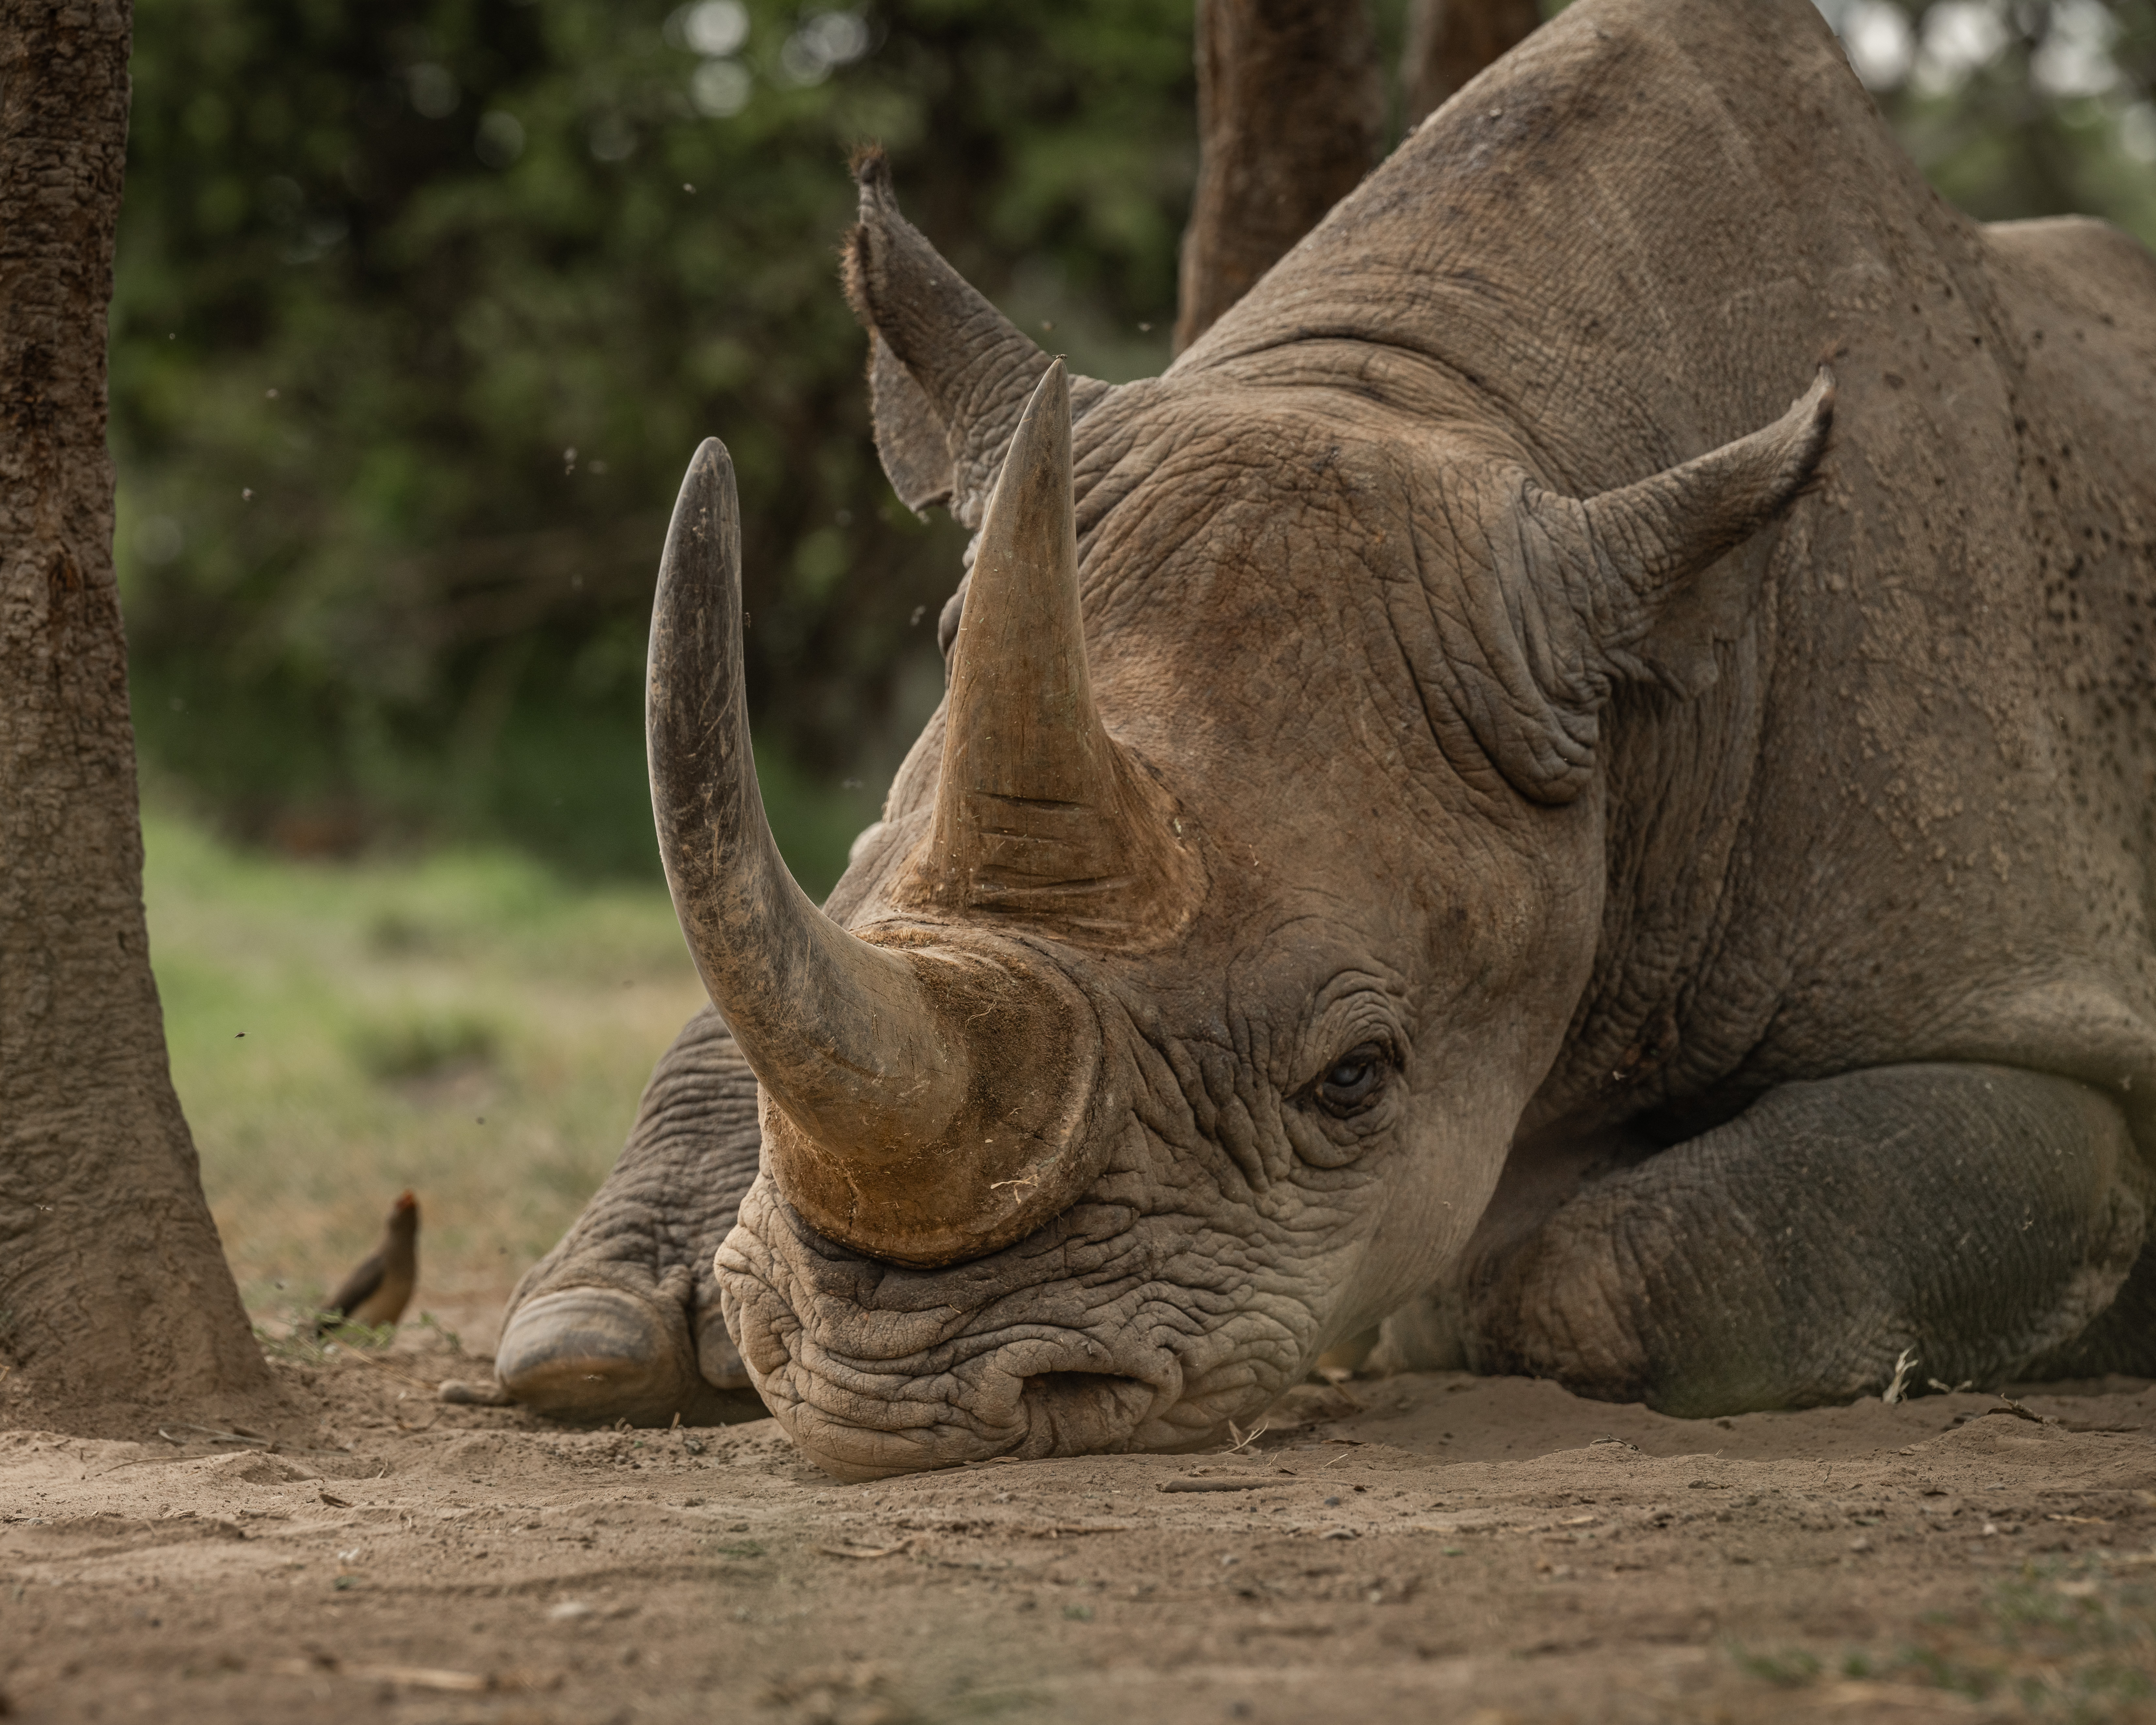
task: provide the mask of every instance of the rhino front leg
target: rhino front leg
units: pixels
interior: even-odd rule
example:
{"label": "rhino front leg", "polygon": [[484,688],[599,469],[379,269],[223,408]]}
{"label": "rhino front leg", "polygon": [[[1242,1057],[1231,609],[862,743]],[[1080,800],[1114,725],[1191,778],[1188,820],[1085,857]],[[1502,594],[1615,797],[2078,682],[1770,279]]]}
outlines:
{"label": "rhino front leg", "polygon": [[[1467,1351],[1476,1369],[1552,1376],[1582,1393],[1691,1417],[1813,1404],[1880,1392],[1904,1349],[1917,1356],[1917,1378],[1994,1384],[2068,1355],[2121,1293],[2147,1237],[2152,1183],[2115,1103],[2082,1084],[2007,1067],[1912,1064],[1774,1090],[1727,1125],[1578,1186],[1535,1225],[1485,1230],[1492,1244],[1471,1270]],[[2142,1337],[2140,1369],[2156,1366],[2156,1337]]]}
{"label": "rhino front leg", "polygon": [[506,1389],[519,1400],[555,1419],[667,1424],[677,1412],[690,1425],[759,1416],[762,1412],[720,1317],[711,1264],[716,1246],[732,1227],[741,1197],[756,1177],[759,1150],[757,1084],[722,1019],[709,1008],[690,1020],[654,1069],[619,1160],[559,1244],[522,1278],[507,1304],[495,1368]]}

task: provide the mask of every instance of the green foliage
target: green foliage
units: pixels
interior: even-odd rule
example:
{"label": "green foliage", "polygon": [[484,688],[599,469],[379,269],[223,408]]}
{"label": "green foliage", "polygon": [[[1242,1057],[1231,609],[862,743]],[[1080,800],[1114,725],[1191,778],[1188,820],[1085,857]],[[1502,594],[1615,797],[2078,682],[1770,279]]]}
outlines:
{"label": "green foliage", "polygon": [[[1880,1658],[1863,1649],[1847,1650],[1838,1662],[1840,1676],[1853,1682],[1927,1688],[2035,1718],[2082,1725],[2122,1718],[2145,1718],[2156,1693],[2156,1589],[2118,1571],[2138,1562],[2131,1557],[2118,1563],[2106,1554],[2083,1562],[2025,1563],[2018,1573],[1993,1584],[1968,1608],[1927,1614],[1922,1638]],[[1760,1653],[1732,1643],[1727,1649],[1733,1664],[1748,1676],[1779,1688],[1800,1688],[1817,1681],[1825,1667],[1818,1655],[1799,1646]]]}
{"label": "green foliage", "polygon": [[392,1322],[374,1325],[332,1319],[328,1347],[362,1347],[375,1349],[387,1348],[394,1339],[397,1326]]}
{"label": "green foliage", "polygon": [[265,1355],[318,1366],[333,1357],[338,1346],[385,1349],[394,1341],[397,1326],[391,1322],[375,1325],[344,1322],[337,1312],[309,1305],[291,1307],[281,1330],[259,1323],[254,1325],[254,1337]]}
{"label": "green foliage", "polygon": [[1985,221],[2077,213],[2102,215],[2156,244],[2156,0],[1823,0],[1822,8],[1840,30],[1860,74],[1872,88],[1903,143],[1943,194]]}
{"label": "green foliage", "polygon": [[452,1355],[462,1355],[464,1351],[459,1333],[446,1327],[433,1312],[423,1310],[413,1325],[417,1329],[432,1331],[441,1338],[443,1347]]}
{"label": "green foliage", "polygon": [[940,690],[933,618],[958,573],[956,530],[918,523],[890,496],[867,434],[860,336],[835,290],[834,250],[852,215],[847,151],[868,138],[890,146],[912,213],[988,290],[1086,370],[1120,377],[1158,368],[1173,311],[1173,245],[1194,171],[1188,0],[1098,0],[1033,9],[972,0],[911,0],[868,13],[585,0],[393,0],[360,8],[278,0],[141,0],[112,343],[113,441],[124,480],[120,548],[145,759],[208,798],[230,824],[299,850],[341,850],[387,826],[510,836],[588,868],[649,870],[653,853],[641,775],[640,669],[651,577],[673,491],[699,439],[725,436],[744,491],[751,701],[760,735],[807,778],[806,872],[831,875],[874,791],[826,809],[844,779],[885,773]]}

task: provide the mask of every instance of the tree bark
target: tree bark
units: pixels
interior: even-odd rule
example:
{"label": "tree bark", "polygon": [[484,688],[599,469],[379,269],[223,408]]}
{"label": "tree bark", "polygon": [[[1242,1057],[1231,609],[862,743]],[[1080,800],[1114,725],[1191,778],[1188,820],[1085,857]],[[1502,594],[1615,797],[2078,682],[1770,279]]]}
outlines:
{"label": "tree bark", "polygon": [[197,1157],[171,1081],[141,898],[141,850],[124,639],[112,563],[114,475],[105,449],[107,317],[126,137],[131,11],[126,0],[9,0],[0,13],[0,1424],[106,1433],[138,1430],[146,1420],[264,1408],[272,1392],[201,1189]]}
{"label": "tree bark", "polygon": [[1200,165],[1194,208],[1183,241],[1174,350],[1187,348],[1376,164],[1382,144],[1384,95],[1371,19],[1359,0],[1199,0],[1196,26]]}
{"label": "tree bark", "polygon": [[1485,68],[1522,41],[1543,22],[1538,0],[1414,0],[1403,67],[1405,88],[1405,123],[1411,129]]}

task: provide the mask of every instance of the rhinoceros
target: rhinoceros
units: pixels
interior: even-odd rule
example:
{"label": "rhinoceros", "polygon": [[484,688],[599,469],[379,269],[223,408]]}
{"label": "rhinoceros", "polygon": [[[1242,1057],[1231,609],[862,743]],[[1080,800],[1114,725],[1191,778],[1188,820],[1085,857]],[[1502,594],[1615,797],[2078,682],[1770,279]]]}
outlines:
{"label": "rhinoceros", "polygon": [[1950,1383],[2156,1368],[2150,804],[2156,761],[2156,264],[2126,236],[2082,218],[1977,226],[1926,188],[1807,0],[1580,0],[1435,115],[1163,376],[1115,387],[1070,376],[955,275],[898,213],[884,161],[865,158],[845,285],[870,333],[875,436],[898,495],[975,528],[968,574],[943,618],[950,686],[824,907],[789,878],[762,817],[742,699],[737,494],[722,446],[696,452],[667,538],[652,629],[648,704],[653,801],[675,906],[711,999],[656,1070],[619,1168],[512,1301],[498,1366],[514,1394],[552,1412],[660,1420],[748,1384],[814,1461],[848,1478],[982,1459],[1200,1446],[1261,1414],[1329,1346],[1384,1320],[1387,1359],[1548,1376],[1584,1394],[1697,1416],[1851,1399],[1912,1373]]}

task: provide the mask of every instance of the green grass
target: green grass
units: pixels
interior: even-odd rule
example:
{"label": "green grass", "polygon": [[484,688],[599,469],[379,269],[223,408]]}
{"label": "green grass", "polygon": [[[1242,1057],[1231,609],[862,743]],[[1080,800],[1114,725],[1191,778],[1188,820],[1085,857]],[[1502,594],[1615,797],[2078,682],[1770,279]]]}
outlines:
{"label": "green grass", "polygon": [[146,898],[174,1077],[201,1154],[204,1184],[249,1307],[263,1316],[313,1307],[372,1245],[393,1195],[409,1185],[422,1203],[421,1286],[408,1322],[423,1308],[480,1326],[523,1268],[552,1244],[613,1163],[651,1065],[703,999],[663,886],[575,885],[516,853],[496,849],[355,863],[300,862],[231,849],[187,820],[146,810]]}
{"label": "green grass", "polygon": [[[2074,1725],[2100,1725],[2156,1716],[2156,1587],[2141,1578],[2137,1557],[2115,1561],[2103,1554],[2061,1563],[2032,1563],[1990,1586],[1979,1599],[1962,1609],[1928,1614],[1919,1638],[1888,1652],[1847,1649],[1838,1663],[1842,1678],[1944,1691],[1990,1709],[1985,1717],[2023,1717]],[[1767,1685],[1794,1690],[1821,1680],[1826,1664],[1820,1654],[1799,1646],[1760,1651],[1732,1642],[1726,1650],[1738,1670]]]}
{"label": "green grass", "polygon": [[1804,1649],[1785,1649],[1765,1651],[1749,1650],[1734,1644],[1729,1651],[1732,1659],[1744,1673],[1777,1687],[1797,1687],[1810,1684],[1819,1676],[1821,1668],[1819,1658]]}

